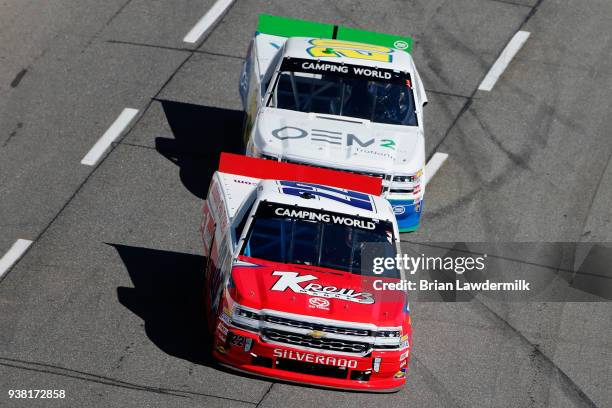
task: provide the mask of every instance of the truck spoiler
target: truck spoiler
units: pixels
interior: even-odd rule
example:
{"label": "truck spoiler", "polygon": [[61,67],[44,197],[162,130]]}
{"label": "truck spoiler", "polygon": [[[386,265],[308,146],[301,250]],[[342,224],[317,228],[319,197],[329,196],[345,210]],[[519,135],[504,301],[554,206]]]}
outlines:
{"label": "truck spoiler", "polygon": [[309,166],[256,158],[222,152],[220,158],[218,172],[255,178],[304,182],[357,191],[369,194],[380,196],[382,189],[382,179],[364,175]]}
{"label": "truck spoiler", "polygon": [[286,37],[308,37],[340,40],[358,42],[402,50],[411,53],[413,44],[412,38],[345,27],[331,24],[327,24],[265,14],[260,14],[257,29],[257,33]]}

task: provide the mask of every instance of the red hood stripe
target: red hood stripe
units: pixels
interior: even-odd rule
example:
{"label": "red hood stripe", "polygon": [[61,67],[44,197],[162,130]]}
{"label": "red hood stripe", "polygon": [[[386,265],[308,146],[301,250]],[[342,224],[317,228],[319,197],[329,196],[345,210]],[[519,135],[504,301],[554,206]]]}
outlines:
{"label": "red hood stripe", "polygon": [[255,158],[223,152],[220,159],[219,170],[220,172],[262,179],[282,180],[304,182],[319,184],[362,192],[374,195],[380,195],[382,190],[382,180],[378,178],[346,172],[295,164]]}

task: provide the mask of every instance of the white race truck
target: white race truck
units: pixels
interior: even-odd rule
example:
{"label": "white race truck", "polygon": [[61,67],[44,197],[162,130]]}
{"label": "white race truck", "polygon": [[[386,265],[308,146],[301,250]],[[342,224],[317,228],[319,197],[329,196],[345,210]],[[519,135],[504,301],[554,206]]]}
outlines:
{"label": "white race truck", "polygon": [[259,24],[245,61],[239,87],[246,116],[244,131],[246,154],[255,157],[347,171],[382,178],[382,196],[391,201],[401,232],[414,231],[419,226],[424,190],[425,145],[423,126],[423,108],[427,102],[425,90],[410,53],[413,41],[408,38],[262,14],[259,18]]}

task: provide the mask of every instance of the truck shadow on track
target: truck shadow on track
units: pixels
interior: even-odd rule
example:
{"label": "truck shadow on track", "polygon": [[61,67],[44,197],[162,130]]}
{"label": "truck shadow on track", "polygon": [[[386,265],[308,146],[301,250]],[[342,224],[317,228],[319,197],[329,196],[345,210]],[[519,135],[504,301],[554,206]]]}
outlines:
{"label": "truck shadow on track", "polygon": [[202,280],[205,257],[196,255],[115,244],[108,244],[117,250],[128,271],[134,287],[117,287],[117,295],[120,303],[144,320],[145,330],[149,339],[167,354],[198,364],[211,365],[210,344],[207,334],[203,301],[203,284]]}
{"label": "truck shadow on track", "polygon": [[241,135],[244,112],[235,110],[204,106],[164,100],[159,100],[161,104],[174,139],[159,137],[155,140],[156,150],[165,157],[180,167],[180,177],[183,184],[191,193],[200,198],[205,198],[210,180],[218,165],[219,156],[222,151],[240,153],[244,150]]}

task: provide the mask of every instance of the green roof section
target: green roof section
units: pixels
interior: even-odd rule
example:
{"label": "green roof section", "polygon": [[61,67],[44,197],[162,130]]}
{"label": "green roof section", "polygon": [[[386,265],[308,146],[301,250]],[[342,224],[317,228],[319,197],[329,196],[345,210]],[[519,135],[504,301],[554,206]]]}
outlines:
{"label": "green roof section", "polygon": [[334,30],[334,25],[330,24],[319,23],[302,20],[264,14],[260,14],[257,28],[257,32],[267,34],[285,37],[304,37],[327,38],[332,38]]}
{"label": "green roof section", "polygon": [[413,42],[412,38],[345,27],[322,23],[308,21],[266,14],[260,14],[257,28],[257,32],[260,33],[286,37],[306,37],[336,39],[341,40],[359,42],[374,45],[382,46],[411,52],[413,47]]}
{"label": "green roof section", "polygon": [[373,32],[364,30],[339,26],[337,32],[336,38],[341,40],[358,42],[403,50],[409,53],[412,51],[413,41],[411,37],[403,37],[389,34]]}

